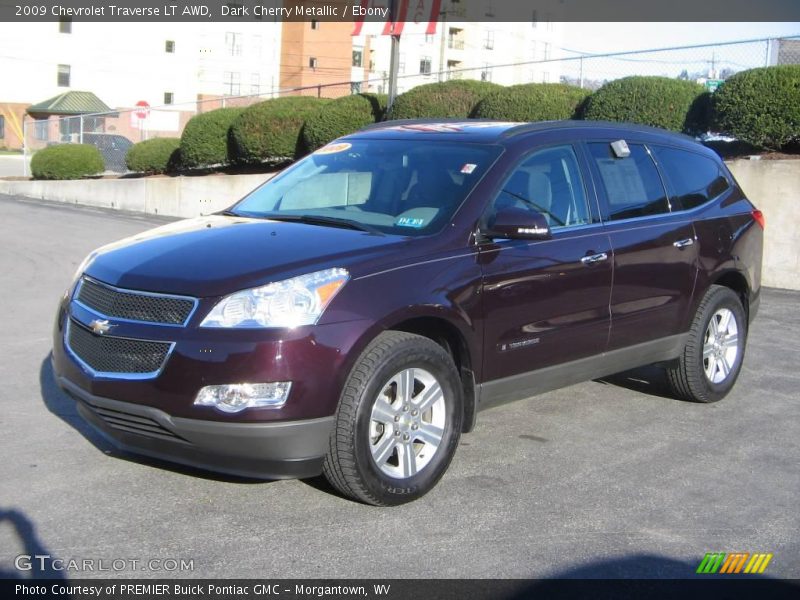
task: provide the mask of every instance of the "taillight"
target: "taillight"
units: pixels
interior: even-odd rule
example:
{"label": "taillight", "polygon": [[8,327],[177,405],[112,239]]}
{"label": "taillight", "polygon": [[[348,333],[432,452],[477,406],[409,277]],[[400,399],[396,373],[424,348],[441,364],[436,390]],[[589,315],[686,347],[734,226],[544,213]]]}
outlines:
{"label": "taillight", "polygon": [[765,218],[761,210],[754,209],[751,214],[753,218],[759,225],[763,230],[765,227]]}

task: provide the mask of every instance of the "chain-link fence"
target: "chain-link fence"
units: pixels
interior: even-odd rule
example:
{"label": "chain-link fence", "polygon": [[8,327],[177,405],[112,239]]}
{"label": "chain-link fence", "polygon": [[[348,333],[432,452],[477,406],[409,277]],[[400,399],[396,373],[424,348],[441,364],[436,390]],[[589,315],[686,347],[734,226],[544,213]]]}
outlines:
{"label": "chain-link fence", "polygon": [[[611,80],[633,75],[653,75],[696,81],[713,91],[726,79],[737,72],[753,68],[781,64],[800,64],[800,36],[780,39],[764,39],[596,55],[583,54],[562,48],[560,56],[536,60],[431,71],[429,67],[423,73],[403,74],[398,77],[398,91],[402,92],[423,84],[452,79],[473,79],[507,84],[562,82],[594,90]],[[277,90],[255,95],[227,96],[199,96],[196,102],[157,107],[140,107],[111,112],[64,117],[26,118],[23,123],[23,151],[26,158],[46,146],[68,143],[89,143],[99,148],[109,172],[125,173],[125,153],[134,143],[157,137],[180,137],[186,123],[195,114],[223,107],[245,107],[270,98],[299,95],[332,98],[360,92],[387,93],[389,85],[388,71],[372,70],[364,80]]]}

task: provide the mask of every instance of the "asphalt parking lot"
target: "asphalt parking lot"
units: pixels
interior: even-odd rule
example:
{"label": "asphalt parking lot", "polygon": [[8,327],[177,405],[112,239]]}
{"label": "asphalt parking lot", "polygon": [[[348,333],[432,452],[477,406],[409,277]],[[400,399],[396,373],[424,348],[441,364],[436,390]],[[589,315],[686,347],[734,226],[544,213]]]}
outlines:
{"label": "asphalt parking lot", "polygon": [[83,257],[95,247],[165,222],[154,218],[0,197],[0,534],[0,577],[55,574],[16,571],[15,556],[40,553],[67,560],[192,560],[194,569],[167,573],[128,566],[117,572],[66,573],[70,577],[85,576],[471,578],[584,577],[691,577],[705,552],[773,552],[766,576],[800,579],[800,392],[800,293],[766,289],[759,315],[752,328],[744,370],[732,394],[718,405],[696,405],[667,398],[659,371],[646,369],[564,389],[479,414],[478,430],[463,437],[452,466],[436,489],[418,502],[392,509],[366,507],[337,496],[323,480],[256,482],[220,477],[119,454],[82,422],[70,400],[55,388],[48,360],[56,303]]}

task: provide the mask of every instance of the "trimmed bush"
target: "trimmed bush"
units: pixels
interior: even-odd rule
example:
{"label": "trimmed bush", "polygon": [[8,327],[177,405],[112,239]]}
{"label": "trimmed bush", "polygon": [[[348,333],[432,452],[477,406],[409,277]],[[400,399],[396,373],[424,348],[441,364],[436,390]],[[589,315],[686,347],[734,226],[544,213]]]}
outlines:
{"label": "trimmed bush", "polygon": [[31,159],[31,171],[34,179],[77,179],[87,176],[101,174],[105,169],[103,158],[97,147],[89,144],[62,144],[45,148],[36,152]]}
{"label": "trimmed bush", "polygon": [[579,107],[591,92],[574,86],[556,83],[533,83],[507,87],[490,93],[479,102],[471,116],[478,118],[487,118],[526,122],[534,121],[570,119],[575,117]]}
{"label": "trimmed bush", "polygon": [[714,121],[716,128],[743,141],[762,147],[778,149],[792,143],[800,142],[800,65],[783,65],[753,69],[740,72],[729,78],[713,95]]}
{"label": "trimmed bush", "polygon": [[303,131],[303,137],[307,150],[312,151],[328,143],[337,138],[357,131],[365,126],[382,120],[386,109],[387,95],[356,94],[339,98],[325,105],[307,119]]}
{"label": "trimmed bush", "polygon": [[313,97],[298,97],[272,99],[250,106],[233,122],[230,132],[231,142],[235,160],[244,163],[255,163],[265,161],[276,161],[301,157],[308,152],[302,136],[302,131],[305,120],[319,110],[322,105],[330,101]]}
{"label": "trimmed bush", "polygon": [[702,86],[693,82],[663,77],[639,76],[632,76],[609,82],[587,98],[582,116],[586,119],[638,123],[680,132],[696,133],[708,130],[708,113],[709,95]]}
{"label": "trimmed bush", "polygon": [[126,155],[126,165],[129,170],[147,174],[161,174],[175,170],[178,164],[180,142],[180,138],[155,138],[137,143],[130,148]]}
{"label": "trimmed bush", "polygon": [[241,115],[244,109],[231,107],[218,109],[196,115],[189,120],[185,127],[180,140],[180,157],[182,165],[191,168],[231,163],[228,136],[231,124],[237,117]]}
{"label": "trimmed bush", "polygon": [[496,84],[471,80],[451,80],[446,82],[421,85],[399,95],[395,100],[389,119],[436,118],[469,118],[478,103],[487,95],[502,88]]}

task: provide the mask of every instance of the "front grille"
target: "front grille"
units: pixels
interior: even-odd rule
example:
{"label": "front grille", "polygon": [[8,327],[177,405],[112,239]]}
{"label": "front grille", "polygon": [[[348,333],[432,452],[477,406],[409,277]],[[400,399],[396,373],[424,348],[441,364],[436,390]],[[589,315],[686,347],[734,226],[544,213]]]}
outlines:
{"label": "front grille", "polygon": [[90,405],[90,409],[97,415],[110,427],[120,431],[164,439],[169,439],[181,441],[185,441],[184,439],[162,426],[155,420],[121,411],[103,408],[94,405]]}
{"label": "front grille", "polygon": [[171,343],[148,341],[108,336],[97,336],[73,320],[70,320],[67,337],[68,347],[76,356],[93,370],[100,373],[151,374],[160,370],[170,350]]}
{"label": "front grille", "polygon": [[77,301],[104,316],[113,317],[137,321],[180,325],[186,322],[194,309],[195,303],[192,299],[165,295],[122,290],[105,285],[88,278],[83,278],[76,297]]}

